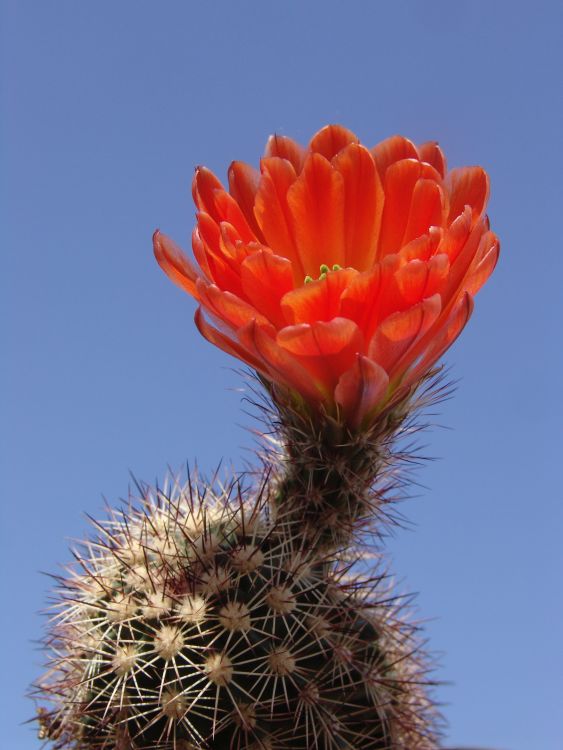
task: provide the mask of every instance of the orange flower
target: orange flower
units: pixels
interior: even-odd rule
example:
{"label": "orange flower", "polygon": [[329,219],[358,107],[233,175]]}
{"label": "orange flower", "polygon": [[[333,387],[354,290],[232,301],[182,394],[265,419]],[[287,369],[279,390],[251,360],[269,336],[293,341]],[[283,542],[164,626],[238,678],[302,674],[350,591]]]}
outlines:
{"label": "orange flower", "polygon": [[[192,244],[198,270],[169,238],[157,231],[154,237],[155,256],[167,275],[201,303],[195,318],[200,332],[218,347],[248,363],[271,382],[286,386],[315,408],[322,407],[354,428],[368,424],[383,407],[401,397],[426,374],[460,333],[472,312],[472,299],[497,264],[499,245],[485,214],[489,186],[487,174],[480,166],[446,170],[445,157],[433,141],[417,147],[408,139],[396,135],[369,149],[359,143],[357,137],[344,127],[332,125],[319,130],[306,149],[284,135],[270,137],[259,171],[241,162],[231,163],[228,192],[207,168],[197,167],[192,190],[198,213]],[[214,328],[204,316],[203,311],[218,325]]]}

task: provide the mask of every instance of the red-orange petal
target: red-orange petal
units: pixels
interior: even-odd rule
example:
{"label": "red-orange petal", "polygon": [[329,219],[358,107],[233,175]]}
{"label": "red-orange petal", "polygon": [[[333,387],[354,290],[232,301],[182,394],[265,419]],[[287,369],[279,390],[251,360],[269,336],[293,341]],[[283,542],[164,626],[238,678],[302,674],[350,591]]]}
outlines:
{"label": "red-orange petal", "polygon": [[467,323],[473,310],[473,300],[470,294],[466,293],[458,302],[448,317],[433,330],[429,332],[430,336],[425,336],[414,352],[414,367],[405,373],[404,384],[415,384],[445,353],[457,338]]}
{"label": "red-orange petal", "polygon": [[369,345],[368,356],[382,366],[389,374],[391,380],[395,371],[409,350],[425,333],[437,319],[440,312],[441,304],[439,295],[435,295],[402,312],[394,313],[384,320],[378,328],[376,333]]}
{"label": "red-orange petal", "polygon": [[279,331],[276,340],[281,347],[295,356],[310,371],[316,382],[321,383],[332,393],[342,373],[351,368],[356,354],[363,350],[363,336],[356,324],[346,318],[335,318],[328,322],[319,321],[309,324],[289,326]]}
{"label": "red-orange petal", "polygon": [[279,328],[287,323],[280,307],[280,300],[286,293],[293,289],[293,273],[290,261],[267,250],[261,249],[246,258],[240,266],[242,289],[249,303]]}
{"label": "red-orange petal", "polygon": [[292,163],[282,158],[272,157],[262,159],[261,164],[262,175],[255,202],[255,215],[259,226],[269,247],[278,255],[285,257],[291,262],[294,270],[294,279],[297,284],[302,284],[305,274],[296,245],[291,215],[287,202],[287,192],[296,179],[296,173]]}
{"label": "red-orange petal", "polygon": [[428,261],[418,260],[411,260],[396,271],[395,278],[397,285],[406,305],[411,306],[428,297],[440,292],[446,283],[450,267],[448,256],[442,253],[431,257]]}
{"label": "red-orange petal", "polygon": [[385,198],[379,242],[378,255],[380,259],[388,254],[397,252],[401,249],[403,238],[409,217],[414,190],[421,173],[421,166],[419,160],[405,159],[394,163],[387,169],[384,181]]}
{"label": "red-orange petal", "polygon": [[486,222],[482,219],[473,228],[461,250],[455,259],[451,264],[450,271],[441,292],[444,308],[450,308],[454,305],[465,289],[464,284],[471,271],[475,264],[475,260],[478,255],[480,247],[483,247],[482,242],[486,242],[485,238],[489,235],[486,229]]}
{"label": "red-orange petal", "polygon": [[402,245],[428,232],[431,226],[440,226],[442,222],[444,201],[441,187],[434,181],[429,179],[419,179],[416,183],[413,191],[408,218],[401,244]]}
{"label": "red-orange petal", "polygon": [[464,283],[464,290],[470,293],[472,296],[476,294],[491,275],[495,267],[498,260],[500,248],[498,238],[491,232],[487,232],[483,237],[481,241],[482,246],[487,248],[483,256],[478,262],[470,271]]}
{"label": "red-orange petal", "polygon": [[289,137],[273,134],[268,140],[265,150],[264,157],[278,157],[290,161],[297,175],[300,173],[303,166],[306,155],[305,148]]}
{"label": "red-orange petal", "polygon": [[418,159],[419,158],[417,149],[413,142],[402,136],[396,135],[388,138],[381,142],[370,150],[375,160],[381,179],[384,180],[385,174],[389,166],[398,161],[405,159]]}
{"label": "red-orange petal", "polygon": [[242,346],[236,341],[208,323],[205,318],[201,306],[196,311],[194,318],[197,327],[199,331],[208,341],[227,353],[239,359],[259,371],[263,371],[260,360],[251,355],[246,348]]}
{"label": "red-orange petal", "polygon": [[217,223],[227,221],[235,227],[243,240],[249,242],[256,239],[241,209],[235,199],[229,194],[211,171],[203,167],[197,167],[192,186],[194,200],[200,211],[206,213]]}
{"label": "red-orange petal", "polygon": [[366,147],[353,143],[343,149],[333,160],[333,166],[342,175],[344,182],[344,206],[345,264],[361,271],[371,268],[375,260],[384,202],[384,191],[373,158]]}
{"label": "red-orange petal", "polygon": [[306,274],[316,277],[322,264],[326,264],[331,267],[335,264],[345,265],[344,225],[344,187],[342,175],[335,170],[327,159],[316,152],[308,156],[301,174],[287,192],[287,202],[292,217],[294,234],[302,266]]}
{"label": "red-orange petal", "polygon": [[471,231],[472,215],[471,207],[467,206],[464,210],[451,224],[444,232],[439,247],[439,252],[447,254],[451,263],[454,263],[468,239]]}
{"label": "red-orange petal", "polygon": [[355,322],[369,339],[370,337],[369,322],[375,315],[374,311],[379,307],[381,298],[382,270],[381,265],[377,264],[369,271],[358,274],[350,283],[341,296],[341,315]]}
{"label": "red-orange petal", "polygon": [[197,227],[200,238],[206,247],[207,251],[221,260],[226,261],[221,243],[220,228],[220,224],[208,214],[204,212],[201,212],[196,215],[197,221]]}
{"label": "red-orange petal", "polygon": [[192,249],[194,257],[204,274],[210,281],[214,281],[207,257],[207,252],[205,248],[197,226],[192,230]]}
{"label": "red-orange petal", "polygon": [[309,151],[320,154],[330,161],[335,156],[343,149],[350,144],[359,142],[359,140],[353,132],[340,125],[327,125],[320,130],[314,135],[309,144]]}
{"label": "red-orange petal", "polygon": [[396,253],[388,256],[369,272],[362,273],[352,279],[348,287],[342,295],[341,302],[341,312],[342,316],[352,319],[358,324],[367,342],[371,339],[379,323],[392,313],[403,309],[407,306],[399,288],[395,275],[401,266],[400,260]]}
{"label": "red-orange petal", "polygon": [[446,283],[450,268],[450,262],[448,256],[444,252],[433,256],[428,263],[428,268],[429,272],[427,282],[423,294],[424,297],[429,297],[440,291]]}
{"label": "red-orange petal", "polygon": [[310,324],[299,324],[285,327],[278,332],[277,340],[287,351],[300,356],[320,356],[338,354],[355,338],[359,329],[353,322],[344,318],[336,318],[328,322],[316,321]]}
{"label": "red-orange petal", "polygon": [[451,170],[446,177],[445,184],[449,194],[449,222],[451,222],[462,213],[466,205],[471,206],[474,222],[481,216],[487,203],[489,192],[489,179],[487,174],[481,167],[476,166],[472,167],[464,167]]}
{"label": "red-orange petal", "polygon": [[156,259],[160,266],[169,277],[175,283],[197,299],[196,282],[198,275],[195,269],[186,256],[176,243],[158,230],[153,234],[153,248]]}
{"label": "red-orange petal", "polygon": [[287,293],[281,301],[281,307],[284,314],[285,324],[311,323],[317,320],[327,321],[332,319],[340,314],[340,300],[343,292],[358,273],[355,269],[340,269],[342,270],[329,272],[324,279],[313,281]]}
{"label": "red-orange petal", "polygon": [[436,141],[430,141],[419,145],[417,148],[420,159],[434,167],[441,176],[442,178],[445,176],[447,169],[446,157]]}
{"label": "red-orange petal", "polygon": [[215,202],[215,191],[224,189],[223,185],[213,173],[213,172],[205,167],[200,166],[196,168],[192,184],[192,193],[194,201],[199,210],[207,213],[217,221],[220,221],[222,217],[217,213]]}
{"label": "red-orange petal", "polygon": [[406,262],[417,259],[427,261],[435,254],[443,235],[443,231],[441,227],[431,227],[428,233],[414,239],[403,246],[398,254],[401,261]]}
{"label": "red-orange petal", "polygon": [[382,281],[380,298],[378,302],[377,315],[377,325],[393,313],[403,311],[409,306],[402,293],[399,285],[397,276],[404,265],[399,255],[392,254],[385,257],[381,262],[382,272]]}
{"label": "red-orange petal", "polygon": [[235,199],[228,193],[224,190],[215,192],[215,202],[218,215],[221,217],[220,222],[227,222],[235,228],[242,241],[247,242],[252,242],[257,240],[257,239],[241,209]]}
{"label": "red-orange petal", "polygon": [[217,318],[234,330],[239,328],[252,320],[266,327],[272,328],[271,324],[265,316],[260,313],[251,305],[229,291],[223,291],[214,285],[198,280],[197,289],[202,304]]}
{"label": "red-orange petal", "polygon": [[228,170],[229,189],[232,196],[238,204],[248,224],[253,232],[260,241],[264,241],[262,235],[254,214],[254,205],[260,179],[260,172],[249,165],[239,161],[233,161]]}
{"label": "red-orange petal", "polygon": [[427,284],[429,273],[428,263],[421,260],[416,259],[409,262],[397,270],[395,277],[399,290],[406,306],[411,306],[421,301]]}
{"label": "red-orange petal", "polygon": [[220,245],[224,256],[232,266],[237,273],[240,274],[240,264],[250,255],[267,246],[265,246],[256,241],[248,242],[244,242],[235,228],[227,222],[221,222],[220,227]]}
{"label": "red-orange petal", "polygon": [[208,214],[202,213],[197,216],[198,224],[197,232],[202,245],[195,244],[193,247],[195,255],[203,250],[210,273],[209,277],[219,288],[224,289],[240,294],[241,290],[239,269],[230,252],[225,252],[225,244],[222,240],[220,227]]}
{"label": "red-orange petal", "polygon": [[323,382],[318,382],[311,376],[311,372],[298,362],[296,357],[278,345],[274,338],[265,330],[252,321],[238,331],[239,341],[261,364],[257,368],[273,381],[294,389],[304,398],[314,403],[329,400],[331,395],[329,390]]}
{"label": "red-orange petal", "polygon": [[389,379],[385,370],[375,362],[362,354],[358,353],[353,366],[340,377],[334,393],[335,401],[340,405],[344,419],[348,425],[354,429],[359,428],[366,417],[375,409],[385,396],[389,383]]}

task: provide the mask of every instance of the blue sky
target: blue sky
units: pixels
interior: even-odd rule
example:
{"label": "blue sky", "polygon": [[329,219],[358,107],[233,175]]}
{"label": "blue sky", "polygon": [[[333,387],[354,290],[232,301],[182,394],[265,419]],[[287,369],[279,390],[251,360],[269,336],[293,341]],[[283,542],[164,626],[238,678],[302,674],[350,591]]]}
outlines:
{"label": "blue sky", "polygon": [[40,654],[35,647],[50,581],[40,574],[69,559],[67,539],[85,534],[84,512],[103,514],[102,494],[112,503],[127,494],[129,470],[148,482],[190,459],[210,471],[223,455],[241,468],[252,442],[240,404],[241,380],[228,357],[201,340],[192,323],[194,303],[169,283],[152,258],[151,235],[157,225],[187,246],[194,216],[189,191],[194,165],[205,164],[222,176],[233,158],[256,163],[268,135],[275,131],[304,140],[328,121],[345,123],[369,145],[397,132],[416,140],[439,139],[452,166],[481,163],[491,175],[490,218],[501,240],[500,266],[477,298],[473,319],[446,359],[460,383],[455,397],[440,408],[440,428],[426,434],[427,453],[438,458],[418,476],[426,488],[402,509],[414,525],[389,542],[401,590],[420,592],[417,603],[432,650],[439,652],[439,697],[449,724],[448,743],[511,750],[557,750],[562,739],[561,530],[562,345],[561,230],[563,7],[559,2],[371,2],[323,0],[271,2],[5,1],[1,6],[2,288],[0,300],[4,361],[0,374],[2,425],[2,521],[0,544],[2,580],[2,736],[6,747],[28,750],[39,746],[31,728],[21,725],[33,708],[22,694],[39,672]]}

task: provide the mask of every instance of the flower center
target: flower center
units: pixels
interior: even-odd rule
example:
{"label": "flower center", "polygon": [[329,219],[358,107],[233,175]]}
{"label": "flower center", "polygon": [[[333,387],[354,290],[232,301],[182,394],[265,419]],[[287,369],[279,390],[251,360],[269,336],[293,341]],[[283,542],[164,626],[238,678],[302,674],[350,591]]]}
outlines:
{"label": "flower center", "polygon": [[338,264],[334,264],[331,269],[328,265],[324,264],[320,264],[320,274],[317,279],[315,279],[309,275],[305,276],[304,284],[308,284],[316,280],[324,280],[328,274],[328,273],[337,271],[342,270],[342,266]]}

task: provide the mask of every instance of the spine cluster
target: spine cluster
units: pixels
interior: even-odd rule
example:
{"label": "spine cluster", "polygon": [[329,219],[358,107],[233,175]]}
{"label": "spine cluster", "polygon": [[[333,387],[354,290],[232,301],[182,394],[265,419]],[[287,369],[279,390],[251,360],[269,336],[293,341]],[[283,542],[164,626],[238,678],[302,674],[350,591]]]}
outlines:
{"label": "spine cluster", "polygon": [[282,410],[281,446],[268,452],[262,480],[244,488],[238,479],[220,492],[200,481],[174,482],[162,489],[143,486],[139,497],[95,526],[97,534],[75,551],[76,563],[59,582],[45,644],[48,656],[47,672],[35,687],[41,737],[63,750],[431,750],[436,747],[436,715],[429,697],[426,659],[419,646],[416,627],[407,621],[404,601],[395,595],[381,566],[368,577],[357,573],[361,552],[353,540],[383,508],[390,488],[396,487],[389,441],[408,417],[408,413],[393,413],[379,433],[355,440],[327,421],[316,433],[294,413]]}
{"label": "spine cluster", "polygon": [[408,495],[412,471],[421,461],[417,448],[417,434],[428,426],[420,417],[432,406],[448,397],[450,392],[442,371],[436,370],[429,373],[419,386],[387,409],[365,430],[352,432],[336,419],[326,416],[319,420],[311,417],[279,396],[275,389],[270,390],[270,399],[258,402],[266,434],[272,436],[265,444],[262,456],[263,469],[271,475],[271,504],[279,523],[285,524],[295,533],[305,535],[309,544],[320,550],[328,550],[339,556],[348,548],[357,549],[365,539],[377,537],[392,524],[401,521],[394,504]]}

